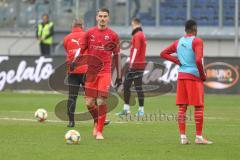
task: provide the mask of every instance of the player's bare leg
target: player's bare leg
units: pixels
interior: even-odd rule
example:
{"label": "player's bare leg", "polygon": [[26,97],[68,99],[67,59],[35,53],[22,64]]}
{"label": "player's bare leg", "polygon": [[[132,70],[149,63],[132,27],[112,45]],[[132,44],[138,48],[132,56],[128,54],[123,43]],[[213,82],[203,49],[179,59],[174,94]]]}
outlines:
{"label": "player's bare leg", "polygon": [[104,138],[102,134],[105,120],[106,120],[107,107],[106,104],[106,98],[102,97],[98,97],[97,100],[97,102],[99,110],[98,120],[97,127],[97,132],[96,139],[99,140],[105,139]]}
{"label": "player's bare leg", "polygon": [[204,107],[202,106],[196,106],[195,109],[194,118],[195,116],[196,130],[196,136],[195,143],[198,144],[213,144],[213,142],[208,140],[202,136],[203,121],[204,117]]}
{"label": "player's bare leg", "polygon": [[178,122],[180,137],[180,144],[190,144],[190,140],[189,142],[186,135],[186,117],[187,105],[179,105],[178,118]]}

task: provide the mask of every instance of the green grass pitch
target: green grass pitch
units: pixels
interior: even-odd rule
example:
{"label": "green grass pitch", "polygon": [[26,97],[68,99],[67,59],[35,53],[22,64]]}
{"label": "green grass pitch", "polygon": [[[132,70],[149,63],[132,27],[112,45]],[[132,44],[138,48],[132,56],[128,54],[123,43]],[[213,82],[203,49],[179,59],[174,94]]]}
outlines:
{"label": "green grass pitch", "polygon": [[[175,95],[167,95],[149,98],[145,99],[145,111],[147,115],[162,112],[160,113],[165,114],[165,118],[155,120],[148,117],[148,119],[133,119],[128,121],[119,117],[114,114],[122,109],[122,100],[117,108],[108,114],[108,118],[113,122],[108,126],[106,126],[104,132],[105,140],[101,141],[96,141],[92,136],[92,121],[80,122],[77,123],[75,129],[79,131],[82,139],[79,145],[67,145],[64,141],[64,134],[69,130],[66,126],[68,122],[63,122],[57,119],[54,113],[54,107],[60,101],[67,98],[67,96],[59,94],[19,93],[5,92],[0,92],[0,160],[41,160],[45,159],[50,160],[65,160],[69,159],[74,160],[119,160],[123,159],[134,160],[195,160],[211,160],[240,159],[240,96],[218,95],[205,95],[205,116],[204,133],[210,140],[214,141],[214,145],[194,145],[194,140],[195,128],[193,114],[193,108],[188,111],[189,119],[187,123],[187,134],[192,143],[184,146],[179,144],[179,140],[177,124],[173,117],[177,111],[175,104]],[[34,111],[39,108],[44,108],[48,111],[49,115],[48,121],[41,123],[35,121],[33,117]],[[78,107],[77,111],[85,111],[82,97],[78,99]],[[131,112],[135,114],[138,106],[133,106]]]}

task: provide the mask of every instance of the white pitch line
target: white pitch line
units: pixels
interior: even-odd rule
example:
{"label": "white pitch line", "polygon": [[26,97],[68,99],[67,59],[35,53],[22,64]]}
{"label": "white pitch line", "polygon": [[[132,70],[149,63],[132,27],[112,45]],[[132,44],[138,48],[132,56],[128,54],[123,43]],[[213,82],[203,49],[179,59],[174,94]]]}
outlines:
{"label": "white pitch line", "polygon": [[[11,113],[34,113],[36,111],[20,111],[14,110],[10,111],[2,110],[4,111],[0,111],[0,113],[3,112],[8,113],[6,112]],[[54,112],[48,111],[48,113],[56,113]]]}
{"label": "white pitch line", "polygon": [[[0,118],[0,120],[4,120],[17,121],[24,121],[34,122],[38,121],[35,119],[31,119],[19,118],[15,118],[3,117],[5,118]],[[46,120],[46,122],[62,123],[65,121],[53,120]]]}
{"label": "white pitch line", "polygon": [[[211,117],[205,116],[204,119],[207,120],[229,120],[240,121],[240,119],[231,119],[219,117]],[[0,114],[1,112],[4,113],[30,113],[34,114],[35,111],[22,111],[14,110],[10,111],[4,110],[0,110]],[[115,113],[109,113],[106,115],[116,116]],[[48,113],[53,114],[54,114],[56,113],[52,111],[48,111]],[[77,112],[75,113],[79,113],[81,112]],[[146,115],[148,115],[147,112]],[[60,122],[62,122],[61,120]]]}
{"label": "white pitch line", "polygon": [[[16,121],[24,121],[33,122],[37,122],[37,120],[35,119],[19,118],[15,118],[3,117],[1,118],[0,119],[1,120]],[[67,123],[67,121],[53,120],[46,120],[46,122],[57,123]],[[111,123],[120,124],[124,124],[129,122],[121,122],[119,121],[115,122],[111,121]],[[87,121],[80,121],[80,123],[91,123],[93,122]]]}
{"label": "white pitch line", "polygon": [[216,120],[226,120],[226,118],[216,117],[204,117],[205,119]]}
{"label": "white pitch line", "polygon": [[[3,117],[5,118],[0,118],[0,120],[14,121],[18,121],[37,122],[37,120],[35,119],[29,119],[19,118],[15,118]],[[64,121],[54,120],[45,120],[47,121],[43,123],[50,123],[48,122],[53,123],[68,123]],[[121,121],[113,122],[113,121],[110,123],[115,124],[127,124],[130,122],[119,122]],[[223,126],[232,127],[237,127],[235,126],[239,127],[239,125],[235,124],[228,124]],[[136,122],[135,124],[140,125],[144,125],[145,123],[140,122]],[[88,121],[90,122],[86,121],[81,121],[81,123],[84,123],[87,124],[92,122]],[[195,125],[193,124],[187,124],[190,125]]]}
{"label": "white pitch line", "polygon": [[[0,120],[4,120],[21,121],[37,121],[34,119],[29,119],[19,118],[3,117],[1,118],[0,116]],[[219,117],[211,117],[205,116],[204,119],[207,120],[227,120],[236,121],[240,121],[240,119],[231,119]],[[33,114],[35,112],[33,111],[27,111],[11,110],[12,111],[4,110],[0,110],[0,113],[29,113]],[[136,121],[132,120],[134,121],[128,120],[130,121],[126,121],[122,122],[124,121],[111,122],[114,123],[119,124],[133,122],[141,123],[142,121]],[[62,123],[67,121],[53,120],[48,120],[46,121],[51,122]],[[114,113],[108,113],[108,115],[113,116],[113,115],[116,116]],[[55,114],[55,112],[49,112],[47,113],[54,114]],[[85,124],[85,122],[89,123],[86,121],[81,121],[81,123],[84,122]],[[150,121],[143,121],[145,122],[152,122]],[[193,117],[192,117],[193,119],[195,118]]]}
{"label": "white pitch line", "polygon": [[[230,119],[219,117],[211,117],[205,116],[204,118],[207,120],[229,120],[240,121],[240,119]],[[34,113],[34,111],[20,111],[16,110],[10,111],[3,110],[2,112],[0,109],[0,114],[1,112],[6,113]],[[112,117],[112,115],[116,116],[115,113],[109,113],[106,115],[111,115]],[[48,111],[48,113],[53,114],[55,114],[55,112]],[[77,112],[75,113],[79,113],[81,112]]]}
{"label": "white pitch line", "polygon": [[[37,122],[37,120],[35,119],[19,118],[1,117],[3,118],[0,118],[0,120],[13,121],[18,121],[33,122]],[[67,123],[67,121],[53,120],[46,120],[46,123]],[[112,124],[127,124],[131,122],[135,122],[133,121],[115,121],[117,122],[111,121]],[[240,125],[234,124],[227,124],[223,126],[231,127],[235,127]],[[140,122],[135,121],[136,122],[135,124],[139,125],[143,125],[146,123]],[[82,121],[79,123],[83,123],[88,124],[89,122],[89,124],[93,122],[87,121]],[[195,125],[193,124],[187,124],[190,125]],[[145,121],[143,122],[147,122],[149,121]]]}

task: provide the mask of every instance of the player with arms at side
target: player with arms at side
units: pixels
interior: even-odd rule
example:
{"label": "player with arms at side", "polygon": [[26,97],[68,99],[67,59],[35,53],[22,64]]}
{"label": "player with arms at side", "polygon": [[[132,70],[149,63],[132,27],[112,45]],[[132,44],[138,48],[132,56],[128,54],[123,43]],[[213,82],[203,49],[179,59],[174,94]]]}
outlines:
{"label": "player with arms at side", "polygon": [[[186,35],[181,38],[163,50],[160,55],[161,57],[173,62],[174,63],[180,65],[177,84],[177,88],[176,103],[179,107],[178,114],[178,121],[180,136],[180,144],[188,144],[190,143],[187,138],[185,131],[186,122],[186,113],[188,105],[195,106],[195,110],[194,114],[196,127],[196,135],[195,144],[210,144],[214,143],[202,137],[202,133],[204,114],[204,87],[203,83],[206,79],[206,77],[203,66],[203,40],[196,37],[197,33],[197,23],[192,20],[188,20],[185,24],[185,29]],[[172,56],[173,53],[177,53],[177,57]]]}
{"label": "player with arms at side", "polygon": [[[74,68],[75,62],[78,56],[79,58],[80,56],[81,55],[86,54],[86,49],[84,52],[83,47],[84,49],[86,45],[85,42],[85,34],[86,34],[83,30],[83,20],[79,19],[75,19],[72,24],[72,29],[71,33],[64,37],[64,47],[66,52],[67,58],[66,56],[67,68],[68,76],[69,94],[68,101],[67,105],[68,109],[69,122],[68,127],[74,127],[75,123],[74,118],[74,114],[76,106],[76,102],[80,86],[84,87],[84,80],[87,67],[86,65],[80,65]],[[82,51],[83,53],[80,52]]]}
{"label": "player with arms at side", "polygon": [[146,38],[141,26],[141,22],[139,18],[135,18],[131,20],[132,32],[132,37],[131,44],[132,44],[130,52],[130,57],[128,61],[128,66],[129,66],[128,70],[125,75],[124,86],[124,101],[125,103],[121,112],[117,113],[117,115],[125,115],[130,114],[130,107],[129,103],[130,103],[131,92],[130,89],[133,82],[138,96],[139,108],[137,113],[136,116],[144,116],[144,95],[142,87],[142,80],[146,62],[146,56],[145,58],[146,53],[146,49],[147,43]]}
{"label": "player with arms at side", "polygon": [[[104,123],[106,118],[107,109],[106,100],[107,99],[111,83],[111,76],[112,54],[114,60],[117,71],[117,76],[116,83],[118,86],[121,82],[121,69],[119,41],[119,36],[113,31],[108,27],[109,17],[109,9],[103,8],[98,10],[96,16],[97,26],[93,27],[88,30],[86,38],[86,42],[88,50],[88,54],[97,58],[95,59],[99,59],[104,63],[100,70],[93,58],[88,58],[88,69],[86,77],[85,90],[86,100],[86,104],[91,114],[95,117],[94,120],[93,136],[96,136],[96,139],[99,140],[104,139],[103,135],[102,135]],[[97,107],[95,104],[95,100],[97,100]],[[97,75],[95,74],[97,71]]]}

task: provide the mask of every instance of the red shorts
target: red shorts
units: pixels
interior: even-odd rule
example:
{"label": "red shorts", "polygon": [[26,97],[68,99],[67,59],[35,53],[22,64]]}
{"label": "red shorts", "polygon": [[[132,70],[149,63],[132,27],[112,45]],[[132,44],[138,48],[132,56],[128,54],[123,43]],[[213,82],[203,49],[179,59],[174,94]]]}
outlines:
{"label": "red shorts", "polygon": [[187,79],[179,79],[177,83],[177,89],[176,104],[178,105],[182,105],[186,104],[187,105],[200,106],[204,106],[204,86],[202,81],[198,81]]}
{"label": "red shorts", "polygon": [[91,75],[87,74],[86,76],[85,89],[85,94],[87,97],[91,97],[95,98],[100,97],[108,97],[110,87],[111,83],[111,73],[102,73],[95,75]]}

